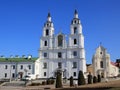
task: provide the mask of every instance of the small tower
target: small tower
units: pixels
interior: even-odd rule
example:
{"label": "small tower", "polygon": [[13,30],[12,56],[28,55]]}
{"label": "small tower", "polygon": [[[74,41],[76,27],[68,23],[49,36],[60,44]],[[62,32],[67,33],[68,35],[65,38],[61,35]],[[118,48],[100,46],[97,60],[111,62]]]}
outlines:
{"label": "small tower", "polygon": [[[79,17],[78,19],[78,14],[77,10],[75,10],[74,15],[74,17],[71,22],[71,27],[70,25],[71,32],[69,38],[69,47],[71,50],[70,49],[71,53],[70,51],[71,55],[71,58],[77,58],[79,61],[79,67],[80,65],[79,70],[83,70],[81,71],[86,72],[86,63],[85,56],[84,41],[84,37],[82,33],[82,27]],[[74,48],[74,52],[73,50]]]}
{"label": "small tower", "polygon": [[78,19],[78,15],[77,10],[75,10],[74,15],[74,17],[72,21],[71,22],[71,34],[81,34],[82,32],[82,27],[79,17]]}
{"label": "small tower", "polygon": [[40,40],[41,41],[40,46],[40,48],[53,48],[53,42],[54,32],[54,28],[51,17],[50,13],[48,13],[47,20],[44,25],[43,30],[43,34]]}
{"label": "small tower", "polygon": [[71,30],[70,38],[69,42],[69,46],[76,46],[82,48],[84,48],[84,37],[82,33],[82,27],[79,17],[78,19],[78,14],[76,9],[74,13],[74,18],[72,19],[70,28]]}
{"label": "small tower", "polygon": [[74,18],[78,18],[78,13],[76,9],[75,8]]}
{"label": "small tower", "polygon": [[54,28],[51,18],[50,11],[48,14],[46,23],[44,25],[43,31],[43,35],[44,37],[49,36],[53,36],[54,32]]}

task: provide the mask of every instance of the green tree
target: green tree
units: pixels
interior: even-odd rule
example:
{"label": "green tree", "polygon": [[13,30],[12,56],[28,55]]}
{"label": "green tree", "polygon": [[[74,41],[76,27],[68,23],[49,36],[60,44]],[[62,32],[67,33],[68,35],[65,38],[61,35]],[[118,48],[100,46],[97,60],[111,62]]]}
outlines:
{"label": "green tree", "polygon": [[98,82],[101,82],[101,77],[98,73]]}
{"label": "green tree", "polygon": [[97,83],[97,77],[95,75],[93,78],[93,83]]}
{"label": "green tree", "polygon": [[85,85],[85,79],[82,71],[79,71],[78,78],[78,85]]}
{"label": "green tree", "polygon": [[70,85],[72,88],[73,84],[73,77],[71,75],[70,80]]}
{"label": "green tree", "polygon": [[60,71],[57,71],[56,75],[57,73],[56,80],[56,86],[54,87],[58,88],[62,88],[62,76]]}
{"label": "green tree", "polygon": [[89,73],[88,78],[88,84],[92,84],[92,77],[91,73]]}

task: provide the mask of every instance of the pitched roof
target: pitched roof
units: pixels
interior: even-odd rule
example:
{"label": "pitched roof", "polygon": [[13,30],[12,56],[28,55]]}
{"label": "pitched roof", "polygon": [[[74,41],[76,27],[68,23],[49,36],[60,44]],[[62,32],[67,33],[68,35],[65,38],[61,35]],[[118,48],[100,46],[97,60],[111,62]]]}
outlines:
{"label": "pitched roof", "polygon": [[31,59],[25,58],[0,58],[0,62],[34,62],[39,58],[36,57],[34,58],[29,58]]}

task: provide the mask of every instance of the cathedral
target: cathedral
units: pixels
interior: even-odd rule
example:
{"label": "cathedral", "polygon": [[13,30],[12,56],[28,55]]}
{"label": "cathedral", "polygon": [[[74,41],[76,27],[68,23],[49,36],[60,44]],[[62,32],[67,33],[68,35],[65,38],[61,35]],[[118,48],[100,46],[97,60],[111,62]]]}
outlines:
{"label": "cathedral", "polygon": [[50,13],[48,13],[47,20],[44,25],[43,30],[42,37],[41,35],[40,41],[39,58],[36,60],[35,65],[35,73],[37,77],[37,78],[44,79],[51,78],[55,78],[56,76],[56,72],[59,71],[62,73],[62,78],[70,78],[72,75],[74,79],[77,79],[78,77],[78,73],[81,69],[85,75],[86,71],[86,61],[85,54],[84,41],[84,37],[82,31],[82,27],[80,19],[79,19],[77,10],[75,10],[73,19],[72,20],[70,26],[70,34],[68,34],[68,40],[66,40],[66,35],[62,33],[61,32],[56,35],[54,34],[55,28],[54,30],[54,25],[52,21]]}

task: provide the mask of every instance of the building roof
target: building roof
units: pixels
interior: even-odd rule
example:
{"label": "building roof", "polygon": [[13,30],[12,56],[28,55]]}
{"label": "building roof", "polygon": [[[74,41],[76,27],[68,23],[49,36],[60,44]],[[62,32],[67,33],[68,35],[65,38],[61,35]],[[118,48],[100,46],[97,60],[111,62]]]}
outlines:
{"label": "building roof", "polygon": [[116,63],[112,62],[109,62],[114,66],[116,66]]}
{"label": "building roof", "polygon": [[36,57],[34,58],[29,58],[31,59],[25,58],[0,58],[0,62],[34,62],[39,58]]}

